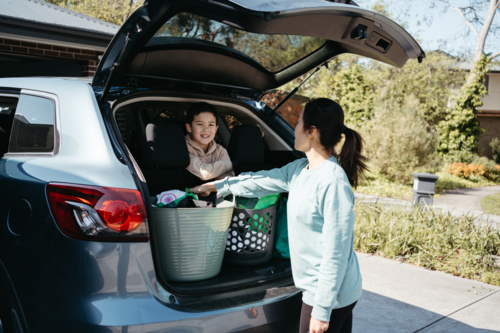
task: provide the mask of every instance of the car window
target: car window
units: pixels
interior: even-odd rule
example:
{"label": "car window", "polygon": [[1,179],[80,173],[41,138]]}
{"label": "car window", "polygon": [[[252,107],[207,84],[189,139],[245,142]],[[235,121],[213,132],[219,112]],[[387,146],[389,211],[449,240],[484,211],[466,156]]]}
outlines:
{"label": "car window", "polygon": [[221,114],[221,117],[224,123],[230,132],[232,132],[234,127],[242,124],[240,121],[233,116],[231,115]]}
{"label": "car window", "polygon": [[10,132],[11,133],[12,124],[16,108],[18,103],[18,97],[4,96],[0,95],[0,158],[8,151]]}
{"label": "car window", "polygon": [[26,95],[21,95],[14,118],[8,152],[11,153],[49,153],[54,151],[54,136],[55,114],[55,104],[53,100],[41,97]]}
{"label": "car window", "polygon": [[187,47],[191,44],[222,47],[236,52],[257,62],[270,72],[277,72],[303,58],[318,49],[326,43],[325,39],[303,36],[275,34],[261,34],[248,32],[208,18],[189,13],[181,13],[174,16],[161,27],[145,46],[176,45],[180,47]]}

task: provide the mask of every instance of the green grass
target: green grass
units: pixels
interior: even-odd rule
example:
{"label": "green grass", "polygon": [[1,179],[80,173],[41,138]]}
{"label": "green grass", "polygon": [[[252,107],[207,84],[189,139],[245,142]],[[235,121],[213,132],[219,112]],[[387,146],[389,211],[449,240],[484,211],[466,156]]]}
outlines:
{"label": "green grass", "polygon": [[[374,195],[382,197],[401,199],[411,201],[413,193],[412,188],[412,183],[404,184],[395,183],[383,175],[372,173],[362,181],[361,185],[356,188],[355,192]],[[500,184],[500,181],[495,182],[482,177],[476,177],[476,179],[466,179],[444,172],[438,172],[437,174],[439,178],[436,183],[436,196],[446,190],[458,188],[470,188],[494,185]]]}
{"label": "green grass", "polygon": [[488,226],[480,227],[474,225],[472,217],[467,215],[456,217],[448,213],[436,212],[431,210],[425,211],[420,209],[410,210],[401,208],[362,204],[356,204],[355,209],[356,214],[355,235],[355,250],[378,255],[392,259],[399,259],[418,266],[433,270],[438,270],[458,276],[500,286],[500,267],[495,264],[496,256],[500,255],[500,230]]}
{"label": "green grass", "polygon": [[481,199],[480,203],[481,207],[485,213],[492,214],[500,215],[500,193],[498,193],[488,196],[487,196]]}

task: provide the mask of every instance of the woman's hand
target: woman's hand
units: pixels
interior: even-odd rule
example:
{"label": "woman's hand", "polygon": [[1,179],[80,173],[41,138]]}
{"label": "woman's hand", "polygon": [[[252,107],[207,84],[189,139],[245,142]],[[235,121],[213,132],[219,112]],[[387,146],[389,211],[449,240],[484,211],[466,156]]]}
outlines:
{"label": "woman's hand", "polygon": [[312,333],[321,333],[325,332],[328,328],[329,326],[329,322],[326,322],[318,320],[313,317],[312,316],[310,321],[309,332]]}
{"label": "woman's hand", "polygon": [[198,194],[202,196],[207,196],[212,192],[216,192],[215,183],[216,182],[210,182],[190,189],[194,194]]}

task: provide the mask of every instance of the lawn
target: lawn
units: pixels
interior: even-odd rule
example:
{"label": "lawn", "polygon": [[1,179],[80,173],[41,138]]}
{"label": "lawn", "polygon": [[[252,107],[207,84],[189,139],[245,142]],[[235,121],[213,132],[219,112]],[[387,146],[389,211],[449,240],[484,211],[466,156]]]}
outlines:
{"label": "lawn", "polygon": [[481,199],[480,203],[481,207],[485,213],[492,214],[500,215],[500,193],[498,193],[488,196],[487,196]]}
{"label": "lawn", "polygon": [[354,246],[355,250],[405,262],[432,270],[438,270],[458,276],[500,286],[500,267],[498,263],[500,252],[500,230],[487,226],[479,227],[474,224],[472,216],[466,215],[457,217],[447,213],[418,209],[412,210],[395,207],[387,207],[360,203],[355,205],[356,218]]}

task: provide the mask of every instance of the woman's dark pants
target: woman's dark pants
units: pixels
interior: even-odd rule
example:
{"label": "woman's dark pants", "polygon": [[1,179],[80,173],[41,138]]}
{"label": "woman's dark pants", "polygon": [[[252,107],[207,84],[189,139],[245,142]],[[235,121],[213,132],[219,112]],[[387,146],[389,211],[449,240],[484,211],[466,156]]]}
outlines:
{"label": "woman's dark pants", "polygon": [[[352,321],[353,319],[352,312],[357,302],[355,302],[348,306],[341,308],[333,309],[330,317],[330,322],[328,330],[324,333],[350,333],[352,330]],[[311,317],[313,307],[303,303],[301,313],[300,324],[300,328],[299,333],[305,333],[309,332],[309,328]]]}

